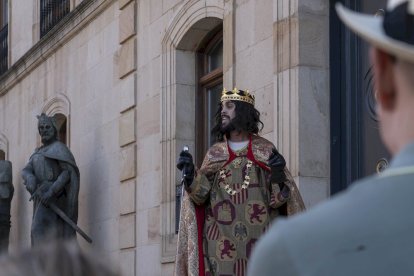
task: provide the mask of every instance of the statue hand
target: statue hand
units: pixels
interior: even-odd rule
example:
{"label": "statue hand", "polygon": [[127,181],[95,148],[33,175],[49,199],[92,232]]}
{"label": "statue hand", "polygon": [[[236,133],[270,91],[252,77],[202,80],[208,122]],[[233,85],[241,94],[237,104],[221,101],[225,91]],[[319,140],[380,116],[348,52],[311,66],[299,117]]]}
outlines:
{"label": "statue hand", "polygon": [[49,188],[46,192],[42,193],[42,195],[40,197],[41,202],[46,206],[48,206],[50,201],[53,199],[54,195],[54,194],[53,190]]}
{"label": "statue hand", "polygon": [[27,191],[31,194],[33,194],[34,193],[36,189],[36,185],[35,181],[34,181],[30,179],[28,179],[25,184],[26,188]]}

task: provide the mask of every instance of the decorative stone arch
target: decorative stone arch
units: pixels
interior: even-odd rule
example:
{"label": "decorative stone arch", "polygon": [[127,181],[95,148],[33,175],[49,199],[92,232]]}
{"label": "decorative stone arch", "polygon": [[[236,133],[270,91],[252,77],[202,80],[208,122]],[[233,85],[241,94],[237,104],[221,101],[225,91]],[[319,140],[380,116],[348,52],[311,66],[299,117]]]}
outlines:
{"label": "decorative stone arch", "polygon": [[[162,44],[162,78],[161,107],[162,159],[161,169],[162,199],[161,207],[162,215],[161,225],[162,245],[162,262],[171,262],[175,260],[176,246],[175,221],[176,208],[175,203],[176,187],[180,182],[180,176],[177,172],[176,165],[176,158],[184,145],[189,145],[190,151],[194,153],[195,139],[194,129],[195,125],[195,94],[196,87],[195,70],[195,52],[204,37],[218,25],[223,24],[224,54],[230,56],[223,65],[224,68],[230,68],[233,62],[232,21],[231,17],[233,5],[233,1],[203,0],[191,0],[184,2],[175,14],[167,28]],[[222,23],[227,18],[228,24]],[[225,80],[225,85],[232,85]]]}
{"label": "decorative stone arch", "polygon": [[66,145],[69,146],[70,144],[70,102],[68,98],[63,94],[58,94],[48,101],[43,107],[41,113],[45,113],[49,116],[55,116],[57,122],[58,128],[61,128],[64,123],[66,123],[65,128],[66,126],[66,138],[65,136]]}
{"label": "decorative stone arch", "polygon": [[8,160],[9,156],[8,155],[8,141],[5,135],[4,135],[0,133],[0,160]]}

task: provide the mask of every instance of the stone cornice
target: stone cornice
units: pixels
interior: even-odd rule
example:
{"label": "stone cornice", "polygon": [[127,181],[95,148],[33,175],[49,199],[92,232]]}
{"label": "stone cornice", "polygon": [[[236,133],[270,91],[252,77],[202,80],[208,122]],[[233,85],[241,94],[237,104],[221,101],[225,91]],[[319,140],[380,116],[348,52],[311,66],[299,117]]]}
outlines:
{"label": "stone cornice", "polygon": [[103,12],[108,6],[117,0],[84,0],[73,10],[66,16],[50,31],[43,37],[17,61],[0,77],[0,97],[6,94],[15,85],[23,79],[28,74],[43,62],[63,45],[68,42],[71,38],[84,28],[95,18]]}

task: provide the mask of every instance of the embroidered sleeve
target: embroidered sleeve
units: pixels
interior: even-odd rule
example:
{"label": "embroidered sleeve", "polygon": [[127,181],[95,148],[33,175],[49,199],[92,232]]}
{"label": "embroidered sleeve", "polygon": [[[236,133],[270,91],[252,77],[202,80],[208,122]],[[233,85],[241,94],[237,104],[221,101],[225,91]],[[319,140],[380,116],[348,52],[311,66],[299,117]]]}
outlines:
{"label": "embroidered sleeve", "polygon": [[204,174],[198,173],[195,178],[192,184],[187,188],[187,192],[188,192],[190,197],[194,202],[195,203],[199,205],[203,204],[207,199],[209,195],[211,188],[211,183],[212,183]]}
{"label": "embroidered sleeve", "polygon": [[201,205],[206,201],[210,194],[210,192],[214,178],[220,167],[224,164],[227,159],[228,155],[225,151],[225,144],[221,143],[214,146],[209,150],[205,157],[202,165],[200,169],[196,170],[195,177],[193,183],[188,187],[186,189],[190,197],[196,204]]}
{"label": "embroidered sleeve", "polygon": [[270,203],[270,207],[275,208],[275,209],[280,207],[281,206],[286,203],[289,197],[284,197],[284,196],[281,192],[280,185],[277,183],[271,183],[271,192]]}

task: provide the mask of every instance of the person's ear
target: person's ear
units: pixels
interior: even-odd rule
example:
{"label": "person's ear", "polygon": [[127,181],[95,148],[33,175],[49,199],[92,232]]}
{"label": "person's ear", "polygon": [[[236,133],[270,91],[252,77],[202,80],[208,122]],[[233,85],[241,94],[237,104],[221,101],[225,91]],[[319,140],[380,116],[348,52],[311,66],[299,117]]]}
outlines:
{"label": "person's ear", "polygon": [[383,110],[387,111],[391,111],[395,108],[397,96],[396,82],[395,75],[395,61],[394,57],[383,51],[377,48],[372,48],[371,53],[371,59],[373,63],[374,74],[375,92],[375,97],[378,103]]}

